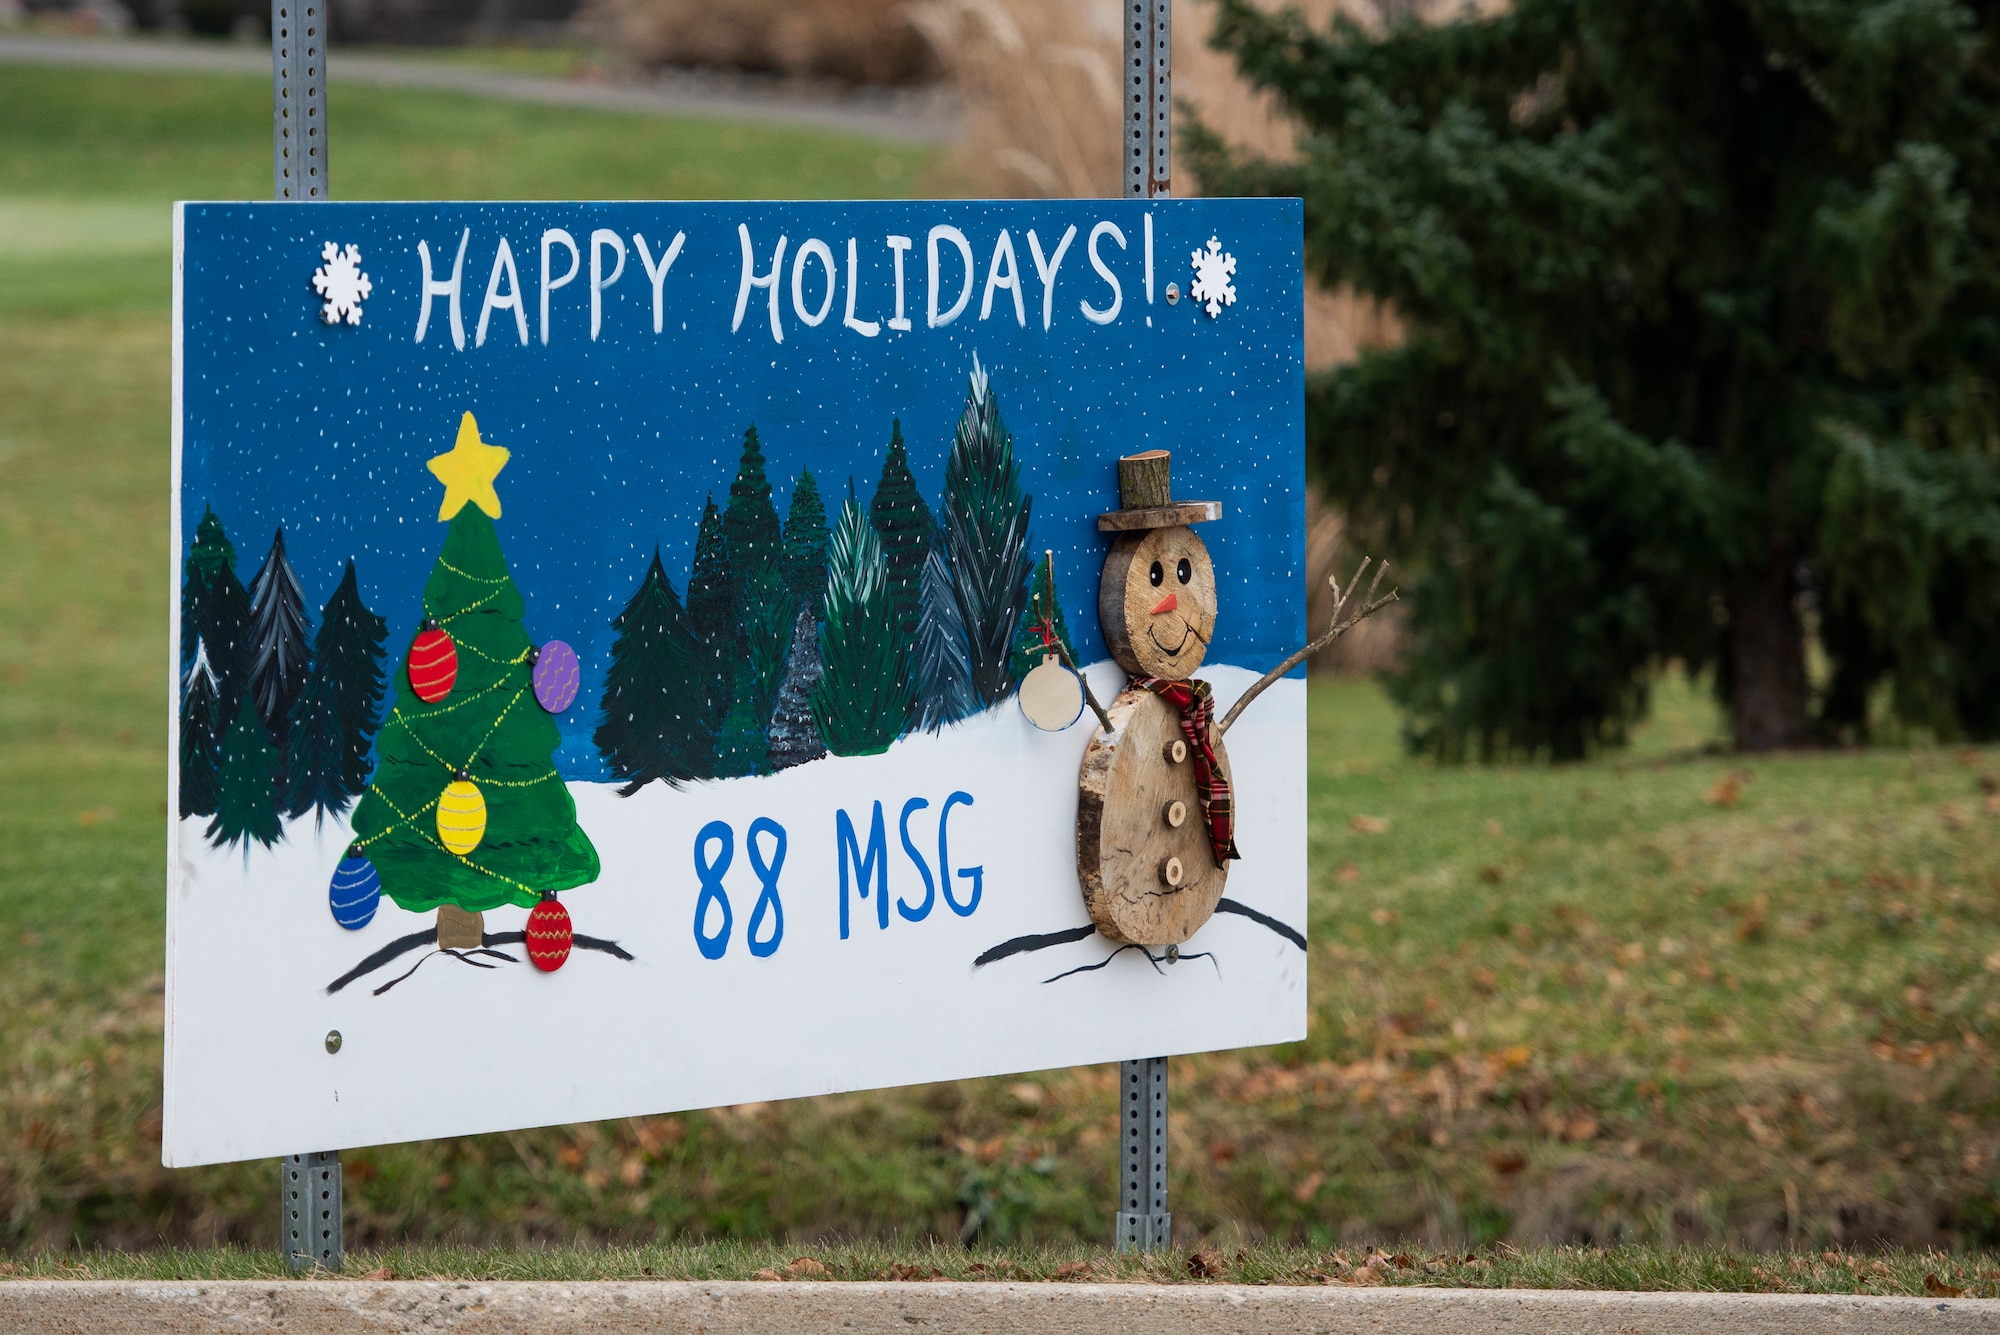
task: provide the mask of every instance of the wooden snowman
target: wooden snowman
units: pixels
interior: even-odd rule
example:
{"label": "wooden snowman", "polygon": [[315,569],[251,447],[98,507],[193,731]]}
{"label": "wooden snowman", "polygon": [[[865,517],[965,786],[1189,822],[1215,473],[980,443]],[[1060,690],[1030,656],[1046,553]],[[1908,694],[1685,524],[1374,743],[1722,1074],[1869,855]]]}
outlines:
{"label": "wooden snowman", "polygon": [[1168,452],[1158,449],[1119,459],[1121,509],[1099,516],[1098,528],[1119,534],[1104,561],[1098,603],[1101,632],[1113,658],[1133,679],[1104,712],[1104,726],[1093,736],[1080,768],[1076,859],[1084,902],[1099,932],[1112,941],[1144,947],[1179,946],[1207,922],[1223,895],[1234,847],[1229,762],[1211,709],[1207,684],[1194,678],[1213,636],[1217,614],[1214,568],[1206,546],[1190,525],[1221,518],[1220,502],[1175,503],[1170,496]]}

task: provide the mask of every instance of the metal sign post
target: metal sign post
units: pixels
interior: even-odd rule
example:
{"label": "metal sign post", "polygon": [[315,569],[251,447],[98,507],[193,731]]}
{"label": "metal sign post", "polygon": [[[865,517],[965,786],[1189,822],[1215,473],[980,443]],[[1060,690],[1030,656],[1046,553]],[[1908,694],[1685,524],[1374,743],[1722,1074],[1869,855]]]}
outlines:
{"label": "metal sign post", "polygon": [[[329,198],[327,165],[325,0],[272,0],[271,21],[273,66],[274,196],[278,202],[323,202]],[[287,1155],[280,1163],[280,1244],[287,1268],[297,1271],[318,1267],[337,1271],[342,1263],[342,1174],[337,1151]],[[328,1052],[337,1050],[338,1036],[328,1035]]]}
{"label": "metal sign post", "polygon": [[[1172,1246],[1167,1173],[1168,1096],[1167,1058],[1159,1057],[1121,1062],[1120,1207],[1116,1217],[1115,1244],[1117,1252],[1144,1252]],[[1168,198],[1171,191],[1171,0],[1126,0],[1125,195],[1135,198]]]}

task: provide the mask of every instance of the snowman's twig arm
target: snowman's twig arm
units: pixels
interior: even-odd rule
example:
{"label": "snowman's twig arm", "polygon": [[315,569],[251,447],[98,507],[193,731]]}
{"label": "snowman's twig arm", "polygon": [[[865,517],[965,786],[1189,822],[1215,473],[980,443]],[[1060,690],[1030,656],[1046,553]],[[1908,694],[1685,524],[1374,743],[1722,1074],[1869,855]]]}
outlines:
{"label": "snowman's twig arm", "polygon": [[1354,593],[1372,560],[1365,557],[1346,590],[1342,591],[1336,576],[1329,575],[1328,580],[1334,599],[1327,632],[1287,657],[1241,695],[1216,726],[1217,735],[1225,734],[1245,708],[1271,685],[1299,664],[1350,630],[1361,621],[1388,604],[1399,600],[1397,588],[1378,598],[1377,592],[1388,567],[1386,560],[1377,566],[1369,588],[1359,607],[1350,611]]}
{"label": "snowman's twig arm", "polygon": [[1061,656],[1063,663],[1075,673],[1082,685],[1086,702],[1099,721],[1102,731],[1109,733],[1113,730],[1107,711],[1096,698],[1086,676],[1074,661],[1058,637],[1053,644],[1054,649]]}

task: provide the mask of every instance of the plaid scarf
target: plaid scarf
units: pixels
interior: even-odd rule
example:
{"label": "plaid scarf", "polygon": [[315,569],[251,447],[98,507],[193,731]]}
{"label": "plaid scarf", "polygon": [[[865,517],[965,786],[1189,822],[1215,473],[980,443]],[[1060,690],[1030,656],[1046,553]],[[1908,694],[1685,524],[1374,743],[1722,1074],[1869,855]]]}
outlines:
{"label": "plaid scarf", "polygon": [[1134,679],[1133,685],[1152,692],[1178,709],[1180,729],[1188,742],[1195,770],[1196,787],[1216,864],[1220,868],[1226,860],[1241,858],[1233,839],[1232,795],[1208,735],[1212,711],[1211,688],[1207,682],[1192,678],[1184,681],[1145,677]]}

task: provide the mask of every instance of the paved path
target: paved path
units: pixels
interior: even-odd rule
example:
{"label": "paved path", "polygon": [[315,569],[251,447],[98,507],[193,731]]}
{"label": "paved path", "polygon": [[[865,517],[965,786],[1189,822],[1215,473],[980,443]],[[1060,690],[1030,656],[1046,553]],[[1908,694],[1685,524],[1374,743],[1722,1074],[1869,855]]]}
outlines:
{"label": "paved path", "polygon": [[718,1335],[1102,1335],[1107,1331],[1141,1331],[1148,1335],[1688,1335],[1901,1335],[1907,1332],[2000,1332],[2000,1301],[1704,1294],[1061,1284],[863,1283],[474,1283],[331,1280],[191,1282],[81,1282],[0,1280],[0,1327],[12,1335],[256,1335],[261,1332],[361,1335],[422,1331],[442,1335],[617,1335],[659,1332]]}
{"label": "paved path", "polygon": [[[523,75],[397,56],[346,54],[335,48],[329,55],[329,73],[335,82],[444,91],[539,104],[743,122],[765,122],[847,132],[902,142],[946,142],[956,136],[958,119],[955,98],[937,90],[858,90],[850,92],[801,90],[772,79],[689,70],[669,71],[646,83],[601,83]],[[163,71],[271,75],[271,56],[264,46],[215,42],[0,35],[0,64],[12,63]]]}

